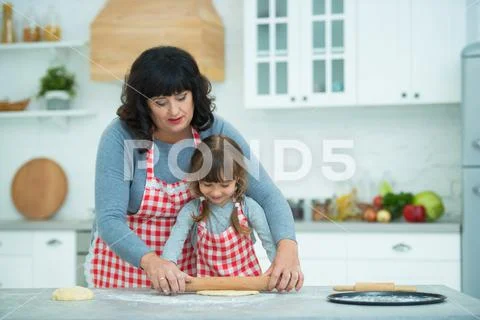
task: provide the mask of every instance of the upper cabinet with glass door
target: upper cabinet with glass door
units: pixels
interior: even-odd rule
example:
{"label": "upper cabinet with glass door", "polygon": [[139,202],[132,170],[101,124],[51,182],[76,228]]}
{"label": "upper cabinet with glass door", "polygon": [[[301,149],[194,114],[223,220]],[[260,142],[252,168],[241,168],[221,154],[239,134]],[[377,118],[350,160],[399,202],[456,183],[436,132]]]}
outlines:
{"label": "upper cabinet with glass door", "polygon": [[301,72],[301,98],[304,105],[321,107],[325,106],[352,105],[356,103],[356,91],[355,74],[356,66],[355,43],[356,35],[355,31],[356,1],[352,0],[306,0],[306,4],[302,8],[302,40],[300,44],[302,49]]}
{"label": "upper cabinet with glass door", "polygon": [[244,8],[244,31],[245,105],[249,108],[289,108],[293,107],[346,105],[355,103],[355,52],[354,20],[355,16],[355,0],[246,0]]}
{"label": "upper cabinet with glass door", "polygon": [[299,12],[300,6],[296,0],[245,0],[244,5],[244,25],[245,35],[244,42],[245,90],[246,106],[254,108],[270,108],[283,107],[296,104],[298,94],[299,46],[298,36],[300,31],[299,26]]}

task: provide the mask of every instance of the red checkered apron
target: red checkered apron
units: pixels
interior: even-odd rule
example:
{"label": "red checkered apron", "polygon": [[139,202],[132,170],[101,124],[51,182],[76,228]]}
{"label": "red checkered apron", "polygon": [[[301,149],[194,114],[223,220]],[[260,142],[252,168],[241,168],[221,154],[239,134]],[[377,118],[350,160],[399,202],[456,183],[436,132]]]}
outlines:
{"label": "red checkered apron", "polygon": [[[185,180],[170,184],[158,179],[154,175],[153,146],[147,153],[146,185],[141,205],[139,211],[135,214],[127,216],[127,224],[131,230],[159,255],[161,255],[163,247],[169,236],[179,211],[184,205],[193,198]],[[117,256],[99,236],[94,241],[93,253],[90,268],[91,281],[93,286],[98,288],[133,287],[147,287],[151,286],[146,274],[142,269],[134,267]],[[178,265],[182,271],[192,276],[196,274],[195,254],[189,236],[185,242]],[[197,131],[192,128],[195,146],[199,144],[201,140]]]}
{"label": "red checkered apron", "polygon": [[[249,235],[244,235],[237,232],[233,226],[229,226],[225,231],[219,234],[214,234],[208,231],[204,220],[198,223],[197,232],[197,277],[214,276],[257,276],[261,275],[261,269],[257,258],[254,251],[253,241]],[[248,227],[248,222],[241,207],[238,203],[236,204],[239,223],[243,226]],[[200,214],[203,207],[200,204]]]}

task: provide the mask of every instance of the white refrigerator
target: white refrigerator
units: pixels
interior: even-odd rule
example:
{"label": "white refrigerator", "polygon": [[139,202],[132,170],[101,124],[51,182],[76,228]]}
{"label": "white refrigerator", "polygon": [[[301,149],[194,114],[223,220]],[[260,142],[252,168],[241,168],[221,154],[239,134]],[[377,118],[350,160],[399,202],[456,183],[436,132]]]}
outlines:
{"label": "white refrigerator", "polygon": [[463,185],[463,210],[462,233],[462,291],[467,294],[480,298],[480,42],[469,44],[462,52],[462,104],[461,108],[462,116],[462,163]]}

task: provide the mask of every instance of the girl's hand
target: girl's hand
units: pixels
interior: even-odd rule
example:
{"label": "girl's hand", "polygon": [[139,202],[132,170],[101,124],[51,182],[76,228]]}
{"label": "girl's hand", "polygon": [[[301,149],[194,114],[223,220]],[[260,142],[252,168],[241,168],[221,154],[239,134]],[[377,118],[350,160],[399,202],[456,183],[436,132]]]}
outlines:
{"label": "girl's hand", "polygon": [[185,291],[185,282],[191,282],[191,277],[183,272],[172,262],[157,256],[155,252],[151,252],[144,255],[141,259],[141,267],[146,273],[149,279],[151,280],[153,288],[166,294],[174,294]]}
{"label": "girl's hand", "polygon": [[298,254],[298,249],[296,241],[285,239],[280,241],[279,240],[276,256],[271,266],[265,273],[265,275],[270,275],[270,280],[268,286],[269,291],[275,288],[280,292],[291,291],[294,287],[298,292],[304,284],[304,276],[301,270]]}

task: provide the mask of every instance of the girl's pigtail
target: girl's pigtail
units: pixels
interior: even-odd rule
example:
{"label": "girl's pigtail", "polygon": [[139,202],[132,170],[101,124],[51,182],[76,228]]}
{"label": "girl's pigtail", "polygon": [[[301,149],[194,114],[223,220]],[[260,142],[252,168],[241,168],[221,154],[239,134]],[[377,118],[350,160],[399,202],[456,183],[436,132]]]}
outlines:
{"label": "girl's pigtail", "polygon": [[251,233],[251,229],[247,226],[245,226],[241,225],[238,218],[238,213],[240,209],[241,211],[241,206],[240,201],[235,201],[237,200],[233,199],[234,203],[233,212],[232,210],[231,219],[231,223],[236,231],[241,234],[244,235],[248,235]]}
{"label": "girl's pigtail", "polygon": [[209,205],[208,207],[208,202],[205,197],[201,196],[199,197],[200,203],[200,208],[201,213],[198,215],[192,217],[195,222],[205,221],[208,217],[210,214]]}

